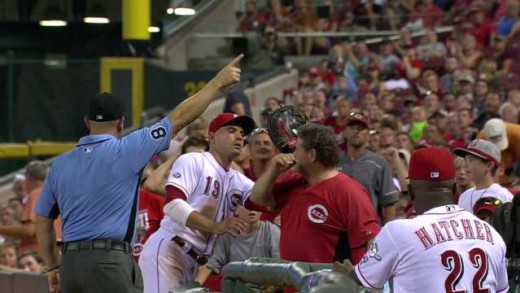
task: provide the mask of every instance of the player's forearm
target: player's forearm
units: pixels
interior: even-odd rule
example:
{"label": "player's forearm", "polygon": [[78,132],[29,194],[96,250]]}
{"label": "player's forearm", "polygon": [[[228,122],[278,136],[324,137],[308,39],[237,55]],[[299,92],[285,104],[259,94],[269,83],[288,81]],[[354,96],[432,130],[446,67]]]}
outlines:
{"label": "player's forearm", "polygon": [[205,265],[204,265],[199,268],[198,274],[195,279],[195,282],[200,283],[198,284],[203,285],[211,274],[212,272],[212,270]]}
{"label": "player's forearm", "polygon": [[164,179],[155,178],[151,178],[151,174],[143,184],[143,189],[152,193],[164,196],[166,195],[166,191],[164,185]]}
{"label": "player's forearm", "polygon": [[26,223],[24,224],[9,226],[0,226],[0,234],[3,235],[14,238],[19,238],[17,239],[23,238],[30,237],[34,236],[35,233],[34,224],[30,223]]}
{"label": "player's forearm", "polygon": [[272,188],[276,179],[279,175],[273,169],[268,169],[268,171],[266,172],[256,181],[250,196],[251,201],[258,205],[265,206],[275,207],[275,202],[274,198],[272,194]]}
{"label": "player's forearm", "polygon": [[213,100],[215,96],[219,93],[220,88],[218,84],[213,79],[208,83],[198,92],[184,101],[179,105],[175,108],[169,116],[170,121],[172,122],[173,128],[173,133],[172,137],[179,133],[183,128],[192,122],[202,114]]}
{"label": "player's forearm", "polygon": [[386,223],[396,218],[396,204],[394,203],[395,204],[388,205],[384,207],[383,208],[382,215],[383,213],[383,219],[385,223]]}
{"label": "player's forearm", "polygon": [[408,183],[406,178],[408,178],[408,171],[406,167],[402,161],[398,158],[392,162],[393,166],[394,166],[396,171],[396,175],[402,191],[407,191],[408,189]]}
{"label": "player's forearm", "polygon": [[41,257],[43,258],[45,265],[49,266],[53,266],[59,264],[59,257],[57,252],[55,235],[54,224],[54,219],[45,218],[37,215],[35,225],[36,235]]}
{"label": "player's forearm", "polygon": [[166,195],[165,184],[165,180],[174,162],[180,155],[180,153],[175,153],[174,155],[162,164],[155,170],[150,174],[144,183],[143,186],[144,189],[153,193],[165,196]]}
{"label": "player's forearm", "polygon": [[197,211],[192,211],[194,212],[191,212],[186,222],[186,226],[189,228],[206,232],[210,233],[214,233],[215,229],[216,229],[217,223],[214,221],[201,214],[201,213]]}

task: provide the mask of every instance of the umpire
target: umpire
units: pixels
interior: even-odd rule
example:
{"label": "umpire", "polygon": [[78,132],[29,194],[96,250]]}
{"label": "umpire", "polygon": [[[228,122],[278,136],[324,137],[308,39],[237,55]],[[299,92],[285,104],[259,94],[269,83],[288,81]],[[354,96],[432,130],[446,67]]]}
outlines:
{"label": "umpire", "polygon": [[[240,80],[240,69],[236,67],[244,55],[240,55],[218,73],[202,90],[179,105],[170,115],[151,127],[138,130],[122,138],[122,132],[125,120],[123,104],[111,95],[106,93],[95,96],[90,103],[88,115],[84,119],[90,134],[80,139],[76,148],[58,158],[51,168],[36,207],[36,232],[42,256],[49,267],[49,281],[51,291],[68,293],[95,292],[143,292],[143,283],[141,273],[131,254],[131,245],[134,237],[140,173],[149,160],[156,154],[168,148],[171,140],[182,128],[200,116],[220,90]],[[55,244],[53,222],[61,214],[63,225],[63,242],[61,267]]]}

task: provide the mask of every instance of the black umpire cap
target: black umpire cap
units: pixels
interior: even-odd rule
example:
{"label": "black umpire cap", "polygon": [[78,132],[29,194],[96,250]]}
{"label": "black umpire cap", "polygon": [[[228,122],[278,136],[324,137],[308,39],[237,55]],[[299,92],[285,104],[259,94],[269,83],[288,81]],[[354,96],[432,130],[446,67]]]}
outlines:
{"label": "black umpire cap", "polygon": [[124,105],[121,100],[118,99],[109,93],[104,92],[95,96],[90,102],[88,115],[88,119],[92,121],[101,122],[112,121],[117,120],[124,116]]}

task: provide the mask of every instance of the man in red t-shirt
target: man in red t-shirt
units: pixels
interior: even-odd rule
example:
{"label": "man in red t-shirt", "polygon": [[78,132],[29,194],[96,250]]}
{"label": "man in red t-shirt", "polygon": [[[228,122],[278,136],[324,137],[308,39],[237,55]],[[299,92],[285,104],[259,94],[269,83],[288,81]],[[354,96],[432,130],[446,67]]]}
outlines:
{"label": "man in red t-shirt", "polygon": [[434,0],[423,0],[420,7],[419,7],[414,11],[410,14],[410,22],[412,23],[418,20],[422,20],[423,24],[423,27],[428,28],[433,28],[441,24],[443,19],[443,14],[442,10],[438,7],[434,5]]}
{"label": "man in red t-shirt", "polygon": [[249,135],[248,140],[249,141],[248,145],[250,153],[251,158],[250,162],[250,166],[244,170],[244,175],[250,179],[254,181],[261,175],[265,172],[270,161],[275,155],[276,149],[266,129],[267,128],[257,128]]}
{"label": "man in red t-shirt", "polygon": [[240,20],[238,30],[239,32],[256,31],[261,31],[264,27],[267,21],[267,19],[265,15],[259,12],[258,12],[255,1],[247,1],[245,9],[245,13]]}
{"label": "man in red t-shirt", "polygon": [[153,234],[159,228],[160,222],[164,216],[163,210],[164,202],[164,198],[161,196],[147,191],[141,188],[139,192],[138,219],[138,223],[136,228],[137,232],[137,240],[133,248],[133,254],[135,259],[138,260],[143,246],[146,241],[152,233]]}
{"label": "man in red t-shirt", "polygon": [[[359,262],[366,250],[366,245],[380,230],[379,222],[365,189],[356,181],[336,170],[340,157],[334,133],[329,127],[310,123],[297,128],[298,138],[294,154],[281,154],[275,157],[270,167],[256,182],[248,201],[260,205],[269,206],[281,211],[281,226],[280,255],[283,260],[319,263],[331,263],[337,260],[341,261],[348,259],[355,263]],[[277,181],[275,180],[286,171],[288,171]],[[296,167],[291,172],[287,170]]]}

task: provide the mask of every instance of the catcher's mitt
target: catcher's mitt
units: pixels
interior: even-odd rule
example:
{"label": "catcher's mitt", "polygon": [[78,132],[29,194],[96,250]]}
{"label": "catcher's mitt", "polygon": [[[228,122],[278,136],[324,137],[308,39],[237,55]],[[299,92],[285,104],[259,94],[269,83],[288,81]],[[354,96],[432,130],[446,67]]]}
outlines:
{"label": "catcher's mitt", "polygon": [[297,134],[296,129],[307,122],[305,116],[301,113],[293,106],[284,106],[275,110],[269,115],[269,119],[267,125],[267,129],[269,136],[280,152],[285,153],[292,153],[295,149]]}

